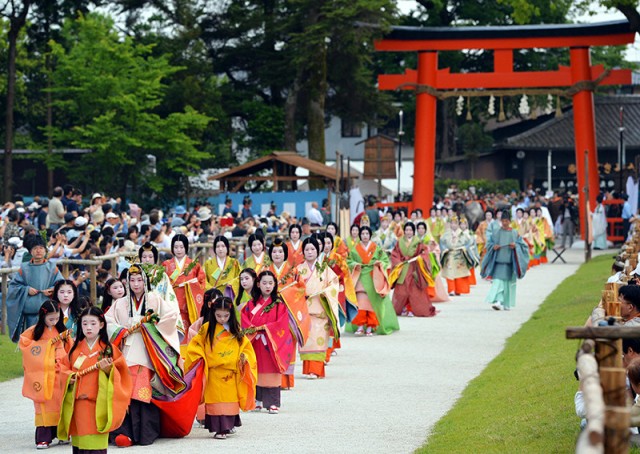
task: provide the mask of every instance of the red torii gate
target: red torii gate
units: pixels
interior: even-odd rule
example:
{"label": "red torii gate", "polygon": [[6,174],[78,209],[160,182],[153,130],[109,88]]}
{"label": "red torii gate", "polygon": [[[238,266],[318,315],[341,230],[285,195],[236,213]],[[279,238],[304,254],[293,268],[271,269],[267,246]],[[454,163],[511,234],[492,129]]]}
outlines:
{"label": "red torii gate", "polygon": [[[379,90],[415,89],[417,93],[415,140],[413,206],[427,212],[432,207],[434,194],[437,95],[448,89],[448,95],[455,95],[455,90],[487,90],[504,89],[525,89],[533,87],[572,87],[577,175],[580,191],[585,187],[584,152],[588,154],[588,176],[590,191],[590,206],[594,208],[599,187],[593,95],[595,85],[622,85],[631,83],[631,70],[606,70],[601,66],[591,66],[590,46],[620,45],[633,43],[635,35],[626,20],[593,24],[460,27],[395,27],[381,40],[374,42],[377,51],[418,52],[418,68],[398,75],[378,75]],[[465,50],[471,49],[492,50],[494,54],[494,72],[480,73],[451,73],[448,68],[438,69],[438,51]],[[513,54],[515,49],[560,48],[570,48],[570,67],[561,66],[556,71],[514,71]],[[585,197],[580,196],[580,219],[583,238],[585,230]]]}

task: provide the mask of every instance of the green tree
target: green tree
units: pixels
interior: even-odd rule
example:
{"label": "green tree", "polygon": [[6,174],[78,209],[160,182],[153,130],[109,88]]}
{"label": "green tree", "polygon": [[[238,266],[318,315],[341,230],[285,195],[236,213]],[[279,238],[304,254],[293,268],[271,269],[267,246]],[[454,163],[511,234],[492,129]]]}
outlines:
{"label": "green tree", "polygon": [[[163,81],[181,69],[170,65],[166,56],[152,56],[152,45],[135,44],[132,39],[120,37],[111,19],[96,13],[66,21],[62,30],[60,42],[51,42],[51,53],[55,63],[52,75],[55,120],[52,135],[56,143],[91,149],[73,175],[76,180],[116,193],[126,194],[129,186],[139,195],[153,196],[160,193],[169,198],[176,196],[183,179],[192,174],[206,156],[199,146],[202,133],[211,119],[188,106],[182,111],[162,116],[154,111],[162,102],[166,87]],[[155,156],[156,168],[149,168],[148,154]]]}

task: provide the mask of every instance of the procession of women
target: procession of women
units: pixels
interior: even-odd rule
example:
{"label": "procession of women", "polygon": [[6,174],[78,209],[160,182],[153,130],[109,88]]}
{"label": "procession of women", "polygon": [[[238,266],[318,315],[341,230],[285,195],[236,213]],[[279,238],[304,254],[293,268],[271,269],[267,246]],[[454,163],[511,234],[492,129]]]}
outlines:
{"label": "procession of women", "polygon": [[[207,256],[188,254],[194,239],[174,231],[165,251],[146,241],[116,279],[107,280],[101,302],[79,297],[76,282],[55,274],[38,289],[23,282],[20,274],[11,283],[21,311],[30,316],[34,326],[27,326],[24,316],[12,332],[23,353],[25,373],[23,394],[35,403],[36,447],[44,450],[55,442],[72,444],[73,452],[105,452],[110,443],[119,447],[150,445],[160,437],[184,437],[194,430],[208,430],[217,441],[242,434],[242,411],[262,412],[274,415],[287,410],[285,392],[296,392],[296,379],[316,380],[331,379],[329,363],[339,361],[343,337],[367,338],[390,335],[400,330],[399,317],[433,317],[446,310],[446,303],[462,295],[472,295],[479,279],[491,280],[487,311],[515,309],[515,283],[530,267],[547,263],[547,251],[554,246],[553,230],[540,209],[518,210],[486,211],[484,220],[474,226],[460,213],[434,207],[424,219],[421,211],[380,212],[375,230],[367,213],[357,217],[342,239],[337,223],[311,228],[305,220],[289,225],[286,234],[255,228],[240,247],[225,234],[213,236]],[[44,241],[29,243],[29,253],[37,260]]]}

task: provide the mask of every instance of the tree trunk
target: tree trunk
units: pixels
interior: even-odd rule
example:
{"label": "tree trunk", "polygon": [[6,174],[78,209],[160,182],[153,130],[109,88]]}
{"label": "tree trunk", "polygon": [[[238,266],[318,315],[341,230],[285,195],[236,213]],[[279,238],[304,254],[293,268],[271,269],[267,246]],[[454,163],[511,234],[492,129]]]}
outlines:
{"label": "tree trunk", "polygon": [[326,64],[326,49],[323,45],[318,51],[316,58],[310,65],[309,78],[308,84],[309,88],[307,111],[309,158],[315,160],[324,164],[326,160],[325,145],[325,101],[327,81]]}
{"label": "tree trunk", "polygon": [[14,10],[9,18],[10,22],[10,28],[8,33],[9,45],[8,57],[7,80],[6,112],[5,133],[4,171],[3,194],[5,201],[11,201],[12,197],[13,183],[12,155],[13,147],[14,117],[15,92],[16,78],[16,57],[17,41],[20,31],[25,24],[31,1],[24,0],[22,10],[18,13]]}
{"label": "tree trunk", "polygon": [[[54,185],[53,151],[53,139],[52,135],[53,121],[52,119],[53,115],[52,101],[51,86],[51,73],[49,72],[47,79],[47,86],[48,90],[46,95],[47,103],[47,152],[49,156],[47,170],[47,189],[50,198],[52,196]],[[50,61],[49,56],[47,56],[46,61],[47,68],[49,69]]]}
{"label": "tree trunk", "polygon": [[13,25],[12,25],[8,35],[9,39],[8,67],[7,80],[6,113],[5,132],[4,169],[3,194],[5,202],[11,201],[12,197],[13,179],[12,159],[13,143],[14,113],[15,94],[16,72],[16,57],[17,31]]}
{"label": "tree trunk", "polygon": [[300,88],[300,71],[297,75],[293,85],[290,89],[285,102],[285,117],[284,140],[284,149],[287,151],[297,152],[296,147],[297,142],[296,133],[296,116],[298,100],[298,96]]}

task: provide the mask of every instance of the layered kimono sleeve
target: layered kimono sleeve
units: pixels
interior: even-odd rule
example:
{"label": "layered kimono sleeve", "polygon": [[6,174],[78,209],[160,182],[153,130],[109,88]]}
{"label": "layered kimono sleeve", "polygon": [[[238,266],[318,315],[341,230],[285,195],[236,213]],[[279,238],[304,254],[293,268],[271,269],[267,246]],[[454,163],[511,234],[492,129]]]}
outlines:
{"label": "layered kimono sleeve", "polygon": [[258,372],[256,355],[251,343],[245,335],[241,342],[238,364],[238,370],[236,376],[236,384],[238,392],[240,410],[244,411],[249,411],[255,408],[256,389]]}

